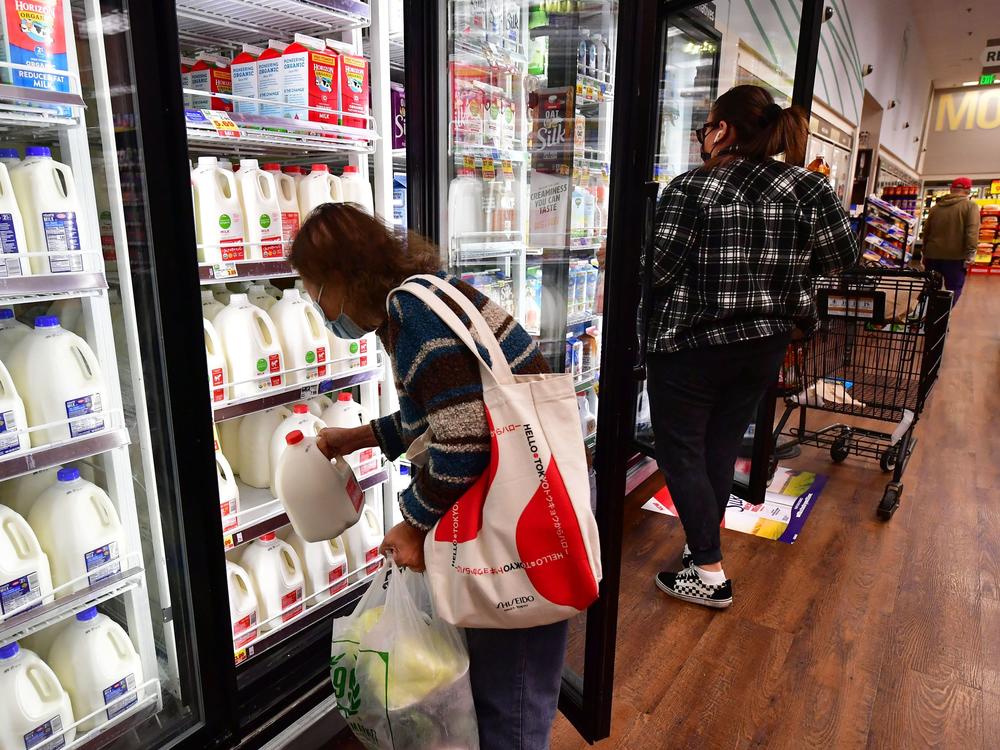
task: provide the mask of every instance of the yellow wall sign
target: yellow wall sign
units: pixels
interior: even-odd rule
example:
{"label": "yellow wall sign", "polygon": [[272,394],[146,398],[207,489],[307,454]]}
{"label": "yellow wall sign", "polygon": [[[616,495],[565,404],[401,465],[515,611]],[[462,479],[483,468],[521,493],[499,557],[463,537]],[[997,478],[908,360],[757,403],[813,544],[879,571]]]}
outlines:
{"label": "yellow wall sign", "polygon": [[966,91],[957,91],[940,94],[937,99],[937,108],[935,114],[935,131],[943,131],[970,130],[975,129],[988,130],[1000,128],[1000,89],[974,89]]}
{"label": "yellow wall sign", "polygon": [[1000,180],[994,180],[991,182],[990,191],[991,195],[1000,195]]}

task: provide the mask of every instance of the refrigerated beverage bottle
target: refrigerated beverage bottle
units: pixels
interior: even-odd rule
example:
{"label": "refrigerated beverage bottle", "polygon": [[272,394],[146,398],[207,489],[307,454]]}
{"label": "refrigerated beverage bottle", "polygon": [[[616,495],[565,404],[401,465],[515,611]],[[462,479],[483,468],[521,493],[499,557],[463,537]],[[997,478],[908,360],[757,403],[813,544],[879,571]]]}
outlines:
{"label": "refrigerated beverage bottle", "polygon": [[32,274],[32,270],[23,220],[8,170],[8,166],[4,162],[10,160],[0,159],[0,278],[20,277]]}
{"label": "refrigerated beverage bottle", "polygon": [[57,483],[43,492],[32,506],[28,519],[49,559],[54,588],[73,583],[58,591],[57,598],[86,588],[115,575],[121,570],[120,557],[125,554],[124,532],[114,505],[103,489],[81,478],[77,468],[65,468],[58,472]]}
{"label": "refrigerated beverage bottle", "polygon": [[231,282],[225,285],[230,294],[235,293],[241,293],[246,294],[254,283],[253,281],[237,281],[235,282]]}
{"label": "refrigerated beverage bottle", "polygon": [[81,718],[99,710],[94,716],[82,722],[77,728],[85,733],[123,713],[139,701],[138,689],[143,681],[142,665],[134,645],[122,627],[94,607],[79,612],[52,643],[47,660],[70,698],[74,715]]}
{"label": "refrigerated beverage bottle", "polygon": [[280,459],[287,446],[286,436],[295,431],[300,431],[303,435],[315,438],[326,426],[322,419],[310,413],[309,408],[306,404],[294,404],[292,408],[292,413],[282,421],[272,433],[269,446],[269,460],[271,476],[269,485],[274,496],[281,498],[277,491],[276,475]]}
{"label": "refrigerated beverage bottle", "polygon": [[234,650],[241,648],[256,639],[258,632],[258,624],[260,616],[258,603],[251,578],[245,569],[233,562],[227,560],[227,581]]}
{"label": "refrigerated beverage bottle", "polygon": [[15,319],[13,310],[9,308],[4,308],[0,310],[0,360],[5,360],[9,353],[20,340],[31,331],[30,327]]}
{"label": "refrigerated beverage bottle", "polygon": [[225,395],[226,387],[229,381],[228,368],[225,357],[220,336],[211,322],[203,318],[204,337],[205,343],[208,367],[209,386],[213,403],[220,403],[225,401]]}
{"label": "refrigerated beverage bottle", "polygon": [[276,183],[271,172],[260,170],[257,159],[241,159],[240,169],[236,177],[241,206],[244,217],[248,257],[258,259],[272,259],[284,257],[282,237],[282,221]]}
{"label": "refrigerated beverage bottle", "polygon": [[267,294],[273,297],[276,301],[281,299],[283,292],[282,288],[277,287],[269,280],[264,280],[264,287]]}
{"label": "refrigerated beverage bottle", "polygon": [[216,316],[214,324],[221,337],[232,385],[228,390],[228,399],[237,399],[255,396],[263,391],[283,384],[282,370],[284,359],[277,330],[269,315],[248,301],[247,295],[233,293],[225,309]]}
{"label": "refrigerated beverage bottle", "polygon": [[462,169],[457,177],[452,180],[449,187],[448,207],[449,231],[452,237],[459,237],[467,234],[482,232],[486,230],[483,210],[484,190],[482,181],[476,178],[473,171],[468,169]]}
{"label": "refrigerated beverage bottle", "polygon": [[329,358],[325,325],[315,306],[303,299],[297,289],[285,289],[283,297],[272,306],[270,314],[277,330],[286,368],[293,371],[286,376],[288,384],[296,384],[327,375]]}
{"label": "refrigerated beverage bottle", "polygon": [[61,423],[31,433],[33,445],[44,445],[84,436],[105,429],[104,405],[107,399],[101,367],[93,351],[84,339],[62,328],[56,316],[41,316],[35,319],[35,327],[11,350],[6,363],[16,388],[24,403],[28,426]]}
{"label": "refrigerated beverage bottle", "polygon": [[275,429],[292,413],[286,407],[276,407],[260,412],[256,412],[243,417],[239,427],[238,449],[240,476],[244,484],[263,489],[269,488],[271,479],[270,460],[270,439]]}
{"label": "refrigerated beverage bottle", "polygon": [[302,613],[302,601],[304,597],[304,576],[301,562],[293,549],[272,532],[260,537],[249,544],[242,554],[240,564],[250,576],[260,613],[260,631],[266,632]]}
{"label": "refrigerated beverage bottle", "polygon": [[238,261],[246,259],[244,216],[241,207],[235,175],[230,170],[224,167],[216,157],[199,157],[197,166],[191,176],[194,199],[196,234],[199,261],[213,263]]}
{"label": "refrigerated beverage bottle", "polygon": [[349,572],[354,573],[363,569],[365,572],[361,575],[369,575],[378,570],[380,563],[379,547],[383,538],[382,527],[374,510],[368,506],[364,506],[360,520],[341,535],[348,561]]}
{"label": "refrigerated beverage bottle", "polygon": [[581,344],[581,370],[589,375],[593,375],[599,366],[599,360],[597,354],[597,341],[596,336],[592,333],[595,329],[590,328],[578,337]]}
{"label": "refrigerated beverage bottle", "polygon": [[275,489],[296,532],[306,541],[315,542],[333,538],[358,521],[363,503],[363,493],[347,461],[342,458],[328,459],[317,447],[315,435],[305,435],[299,430],[294,430],[285,436],[286,449],[281,453],[275,476]]}
{"label": "refrigerated beverage bottle", "polygon": [[0,621],[4,620],[53,599],[53,589],[49,561],[30,525],[19,513],[0,504]]}
{"label": "refrigerated beverage bottle", "polygon": [[505,180],[501,180],[497,183],[499,188],[493,220],[492,231],[502,233],[509,239],[518,228],[517,196],[514,190],[512,182]]}
{"label": "refrigerated beverage bottle", "polygon": [[298,185],[298,196],[300,221],[304,223],[309,214],[318,206],[328,203],[340,203],[344,201],[340,178],[330,173],[327,164],[314,164],[311,168],[309,175],[303,178]]}
{"label": "refrigerated beverage bottle", "polygon": [[29,433],[24,431],[28,425],[24,404],[16,389],[12,378],[4,364],[0,360],[0,457],[8,457],[27,450],[31,447],[31,438]]}
{"label": "refrigerated beverage bottle", "polygon": [[59,748],[72,742],[76,734],[76,729],[67,729],[75,722],[69,696],[60,684],[53,670],[32,651],[20,648],[16,641],[0,647],[0,694],[5,698],[0,703],[0,748],[15,750],[26,748]]}
{"label": "refrigerated beverage bottle", "polygon": [[218,449],[215,454],[220,511],[222,519],[223,531],[228,531],[238,526],[239,500],[239,490],[235,478],[234,472],[225,455]]}
{"label": "refrigerated beverage bottle", "polygon": [[595,225],[595,214],[596,202],[592,191],[584,187],[583,192],[583,213],[584,235],[589,241],[596,236]]}
{"label": "refrigerated beverage bottle", "polygon": [[44,491],[57,482],[57,474],[61,466],[56,466],[0,482],[0,505],[4,505],[12,509],[26,519],[33,504]]}
{"label": "refrigerated beverage bottle", "polygon": [[[84,323],[83,308],[80,298],[66,298],[68,299],[57,300],[51,303],[45,314],[58,317],[61,326],[65,329],[85,338],[86,334]],[[109,303],[114,296],[109,291]]]}
{"label": "refrigerated beverage bottle", "polygon": [[31,271],[36,274],[82,272],[85,266],[81,242],[81,204],[71,168],[52,159],[50,149],[43,146],[28,146],[25,151],[27,158],[22,164],[8,174],[24,226],[24,238],[27,252],[39,254],[30,256]]}
{"label": "refrigerated beverage bottle", "polygon": [[596,56],[594,76],[600,80],[605,81],[610,77],[608,75],[609,71],[608,65],[609,53],[608,46],[601,34],[595,36]]}
{"label": "refrigerated beverage bottle", "polygon": [[577,241],[583,239],[586,235],[585,200],[584,192],[586,192],[580,184],[574,186],[571,198],[570,219],[570,236],[572,240]]}
{"label": "refrigerated beverage bottle", "polygon": [[593,264],[588,263],[585,269],[585,310],[591,313],[595,313],[597,309],[596,305],[597,287],[599,271]]}
{"label": "refrigerated beverage bottle", "polygon": [[291,176],[294,182],[297,198],[298,192],[298,187],[303,179],[308,175],[299,165],[291,165],[283,168],[283,172]]}
{"label": "refrigerated beverage bottle", "polygon": [[47,661],[50,650],[52,645],[58,637],[62,630],[70,624],[68,620],[64,620],[48,626],[25,637],[19,640],[19,644],[23,650],[30,650],[40,657],[43,661]]}
{"label": "refrigerated beverage bottle", "polygon": [[281,216],[281,227],[283,247],[283,254],[287,256],[300,225],[300,217],[296,181],[291,174],[283,173],[279,164],[275,163],[268,163],[263,165],[263,169],[268,172],[274,177]]}
{"label": "refrigerated beverage bottle", "polygon": [[366,177],[360,174],[356,166],[349,165],[344,167],[340,180],[343,197],[343,202],[356,204],[363,208],[368,214],[374,216],[374,202],[371,184]]}
{"label": "refrigerated beverage bottle", "polygon": [[578,72],[585,75],[587,74],[589,46],[589,30],[581,29],[581,38],[577,48],[577,64]]}
{"label": "refrigerated beverage bottle", "polygon": [[337,538],[315,542],[307,542],[293,530],[286,536],[286,541],[297,553],[304,567],[305,585],[305,592],[308,607],[329,599],[348,586],[347,558],[341,540]]}
{"label": "refrigerated beverage bottle", "polygon": [[[232,84],[232,96],[237,97],[243,97],[253,99],[259,99],[258,84],[258,57],[264,52],[261,48],[243,43],[242,50],[232,61],[230,68]],[[255,115],[259,114],[259,101],[243,101],[235,98],[233,104],[236,113]]]}
{"label": "refrigerated beverage bottle", "polygon": [[233,472],[238,475],[240,474],[240,465],[239,463],[240,453],[239,430],[243,417],[236,417],[218,423],[219,439],[221,443],[221,448],[228,461]]}
{"label": "refrigerated beverage bottle", "polygon": [[266,312],[269,312],[278,300],[273,296],[268,293],[266,287],[262,284],[254,284],[247,290],[247,296],[249,301]]}
{"label": "refrigerated beverage bottle", "polygon": [[211,290],[203,289],[201,292],[202,308],[203,318],[211,322],[226,305],[217,299]]}
{"label": "refrigerated beverage bottle", "polygon": [[587,395],[584,393],[577,394],[578,402],[578,408],[580,416],[581,429],[583,437],[586,438],[593,434],[596,430],[597,424],[596,418],[591,411]]}
{"label": "refrigerated beverage bottle", "polygon": [[308,399],[307,403],[310,412],[316,416],[322,418],[323,411],[332,403],[330,398],[321,394]]}
{"label": "refrigerated beverage bottle", "polygon": [[312,303],[312,299],[308,292],[306,291],[304,283],[302,279],[296,279],[294,282],[294,289],[298,290],[301,297],[307,302]]}
{"label": "refrigerated beverage bottle", "polygon": [[16,148],[0,148],[0,163],[7,167],[8,170],[15,168],[21,164],[20,154]]}
{"label": "refrigerated beverage bottle", "polygon": [[346,428],[360,427],[364,423],[364,413],[361,405],[355,401],[350,393],[345,391],[338,394],[337,400],[324,410],[322,418],[327,427]]}
{"label": "refrigerated beverage bottle", "polygon": [[257,77],[258,97],[261,101],[259,105],[259,114],[274,117],[284,117],[284,101],[283,72],[282,53],[288,44],[274,40],[269,40],[268,47],[257,57]]}
{"label": "refrigerated beverage bottle", "polygon": [[588,39],[587,42],[587,59],[586,74],[596,78],[598,75],[597,64],[598,46],[598,40],[596,36]]}
{"label": "refrigerated beverage bottle", "polygon": [[230,298],[232,293],[225,284],[214,284],[209,287],[215,299],[224,306],[229,304]]}

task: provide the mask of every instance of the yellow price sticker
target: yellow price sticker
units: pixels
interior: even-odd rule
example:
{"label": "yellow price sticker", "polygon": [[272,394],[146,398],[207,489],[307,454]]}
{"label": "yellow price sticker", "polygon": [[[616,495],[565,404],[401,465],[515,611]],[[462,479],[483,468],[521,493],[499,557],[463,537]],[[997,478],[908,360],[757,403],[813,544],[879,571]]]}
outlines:
{"label": "yellow price sticker", "polygon": [[513,169],[512,161],[508,159],[501,160],[501,171],[504,179],[512,180],[514,176]]}
{"label": "yellow price sticker", "polygon": [[496,176],[496,172],[493,158],[489,157],[484,157],[483,160],[482,172],[484,180],[493,180]]}
{"label": "yellow price sticker", "polygon": [[203,113],[216,130],[218,135],[225,137],[240,138],[241,134],[240,130],[227,113],[213,110],[202,110]]}
{"label": "yellow price sticker", "polygon": [[227,550],[233,549],[235,546],[234,539],[232,535],[228,535],[224,537],[224,549]]}
{"label": "yellow price sticker", "polygon": [[474,157],[470,155],[466,155],[463,159],[463,165],[465,169],[470,170],[475,170],[475,161]]}

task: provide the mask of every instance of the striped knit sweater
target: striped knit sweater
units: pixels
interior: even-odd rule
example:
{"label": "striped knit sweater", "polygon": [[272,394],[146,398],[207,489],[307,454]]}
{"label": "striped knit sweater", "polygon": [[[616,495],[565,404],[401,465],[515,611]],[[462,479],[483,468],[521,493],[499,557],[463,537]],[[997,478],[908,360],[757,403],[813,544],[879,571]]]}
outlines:
{"label": "striped knit sweater", "polygon": [[[411,294],[399,293],[392,298],[386,323],[377,332],[390,356],[400,404],[399,411],[371,422],[382,451],[394,461],[430,426],[433,436],[424,468],[418,470],[408,489],[399,498],[404,518],[418,528],[429,530],[489,466],[490,438],[485,413],[481,378],[478,361],[454,333],[420,300]],[[508,314],[468,284],[441,271],[438,275],[456,287],[476,305],[497,337],[514,373],[518,374],[548,373],[548,366],[530,335]],[[468,327],[470,321],[454,302],[435,291]],[[490,356],[482,346],[478,348],[485,361],[490,363]]]}

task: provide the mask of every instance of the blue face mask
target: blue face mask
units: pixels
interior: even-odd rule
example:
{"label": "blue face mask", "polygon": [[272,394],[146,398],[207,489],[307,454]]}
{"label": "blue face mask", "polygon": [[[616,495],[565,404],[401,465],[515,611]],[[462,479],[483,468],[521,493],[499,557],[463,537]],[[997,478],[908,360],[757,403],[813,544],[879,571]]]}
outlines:
{"label": "blue face mask", "polygon": [[313,303],[324,321],[325,326],[335,336],[342,339],[353,340],[360,339],[370,332],[356,323],[348,315],[343,312],[343,304],[340,313],[335,320],[329,320],[319,303],[321,297],[323,292],[323,286],[321,286],[316,299]]}

